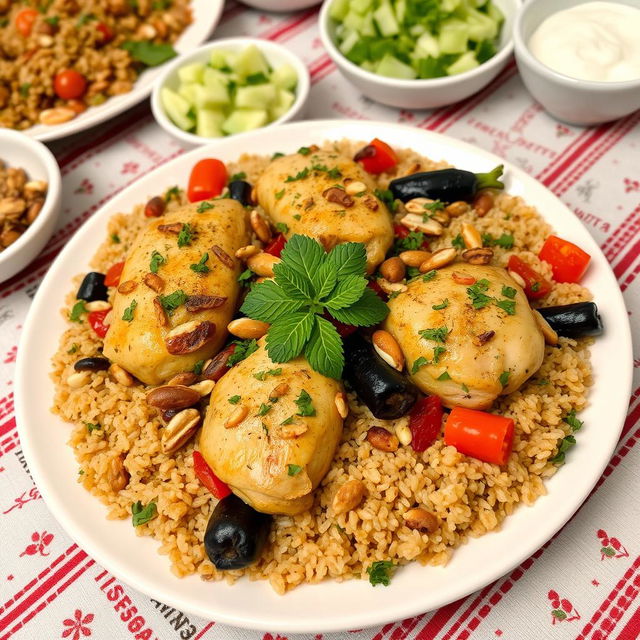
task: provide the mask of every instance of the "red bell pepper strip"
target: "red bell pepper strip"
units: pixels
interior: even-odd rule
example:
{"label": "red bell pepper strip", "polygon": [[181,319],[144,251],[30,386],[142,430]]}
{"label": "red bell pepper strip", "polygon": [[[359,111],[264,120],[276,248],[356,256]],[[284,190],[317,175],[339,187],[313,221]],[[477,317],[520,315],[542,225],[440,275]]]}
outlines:
{"label": "red bell pepper strip", "polygon": [[586,271],[590,261],[590,255],[574,244],[551,234],[546,240],[539,254],[539,258],[547,262],[551,265],[554,277],[557,282],[566,283],[576,283],[580,281]]}
{"label": "red bell pepper strip", "polygon": [[354,160],[360,162],[365,170],[369,173],[374,174],[378,174],[388,170],[394,167],[398,164],[398,159],[394,150],[386,143],[375,137],[368,145],[356,153]]}
{"label": "red bell pepper strip", "polygon": [[121,276],[124,266],[124,261],[116,263],[110,267],[105,276],[104,284],[108,287],[115,287],[119,285]]}
{"label": "red bell pepper strip", "polygon": [[101,38],[98,44],[101,45],[105,45],[112,41],[114,37],[113,31],[110,28],[110,27],[103,22],[98,22],[96,25],[96,30],[101,33]]}
{"label": "red bell pepper strip", "polygon": [[110,326],[104,324],[104,320],[107,315],[110,311],[110,309],[104,309],[106,310],[93,311],[88,314],[88,322],[93,330],[100,338],[104,339]]}
{"label": "red bell pepper strip", "polygon": [[39,14],[37,10],[29,8],[25,8],[17,13],[15,19],[15,24],[16,28],[21,34],[25,38],[31,34],[33,27],[33,25]]}
{"label": "red bell pepper strip", "polygon": [[220,160],[213,158],[205,158],[196,163],[191,172],[187,192],[189,202],[196,202],[216,197],[220,195],[227,183],[227,170],[225,164]]}
{"label": "red bell pepper strip", "polygon": [[419,452],[425,451],[437,438],[440,433],[442,426],[442,420],[443,412],[441,399],[437,396],[427,396],[417,401],[410,413],[409,425],[412,435],[412,439],[411,444],[414,451]]}
{"label": "red bell pepper strip", "polygon": [[514,423],[512,419],[506,417],[456,406],[451,412],[445,424],[444,439],[445,444],[453,446],[461,453],[492,464],[505,465],[512,449],[514,431]]}
{"label": "red bell pepper strip", "polygon": [[214,474],[213,470],[209,466],[200,452],[193,450],[193,456],[194,472],[202,484],[219,500],[220,500],[231,494],[230,488]]}
{"label": "red bell pepper strip", "polygon": [[530,266],[515,255],[511,255],[508,262],[508,270],[512,271],[521,277],[525,281],[524,292],[528,299],[537,299],[545,296],[552,290],[552,284]]}
{"label": "red bell pepper strip", "polygon": [[272,255],[279,258],[286,244],[287,240],[284,234],[280,233],[273,238],[271,242],[264,247],[264,252]]}

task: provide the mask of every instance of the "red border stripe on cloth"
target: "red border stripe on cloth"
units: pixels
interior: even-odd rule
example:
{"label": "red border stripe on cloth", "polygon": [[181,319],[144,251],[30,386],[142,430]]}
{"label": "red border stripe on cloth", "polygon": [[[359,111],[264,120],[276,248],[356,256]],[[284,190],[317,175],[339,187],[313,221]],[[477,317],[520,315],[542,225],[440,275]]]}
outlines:
{"label": "red border stripe on cloth", "polygon": [[295,16],[291,19],[286,20],[279,24],[275,27],[261,34],[259,37],[271,40],[276,40],[287,34],[294,29],[297,31],[304,23],[315,18],[318,13],[318,8],[313,8]]}
{"label": "red border stripe on cloth", "polygon": [[640,635],[640,606],[632,616],[627,622],[625,626],[615,640],[637,640]]}

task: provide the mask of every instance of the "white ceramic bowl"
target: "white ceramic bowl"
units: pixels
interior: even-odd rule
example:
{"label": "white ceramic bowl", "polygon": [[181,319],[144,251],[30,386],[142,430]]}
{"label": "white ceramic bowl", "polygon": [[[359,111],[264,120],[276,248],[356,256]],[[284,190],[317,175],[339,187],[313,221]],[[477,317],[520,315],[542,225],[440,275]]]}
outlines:
{"label": "white ceramic bowl", "polygon": [[9,167],[24,168],[29,180],[45,180],[49,185],[44,205],[38,216],[17,241],[0,252],[0,282],[5,281],[20,271],[39,255],[53,232],[61,207],[61,179],[59,167],[53,155],[46,146],[22,133],[2,128],[0,132],[0,159]]}
{"label": "white ceramic bowl", "polygon": [[256,9],[273,12],[287,12],[301,10],[319,4],[321,0],[242,0],[243,4],[245,4]]}
{"label": "white ceramic bowl", "polygon": [[[515,53],[518,67],[524,83],[534,98],[554,117],[568,123],[582,125],[592,125],[620,118],[640,108],[640,79],[623,82],[596,82],[572,78],[554,71],[536,59],[530,51],[528,45],[530,37],[541,22],[552,14],[584,3],[585,0],[530,0],[522,6],[515,20],[514,33]],[[636,0],[614,0],[618,3],[640,8],[640,2]]]}
{"label": "white ceramic bowl", "polygon": [[498,52],[490,59],[476,68],[460,74],[438,78],[407,80],[386,77],[365,70],[348,60],[337,48],[335,34],[335,21],[330,18],[329,10],[333,0],[325,0],[320,13],[319,23],[320,35],[324,46],[342,74],[366,96],[378,102],[392,106],[409,109],[434,108],[454,103],[469,97],[483,88],[493,80],[505,66],[513,50],[512,27],[521,0],[493,0],[506,17],[502,27]]}
{"label": "white ceramic bowl", "polygon": [[[190,53],[176,58],[164,71],[157,80],[154,86],[151,98],[151,106],[154,117],[160,126],[182,142],[192,146],[215,143],[218,138],[206,138],[183,130],[176,126],[166,113],[161,103],[160,92],[164,86],[176,91],[179,83],[178,74],[178,69],[187,64],[197,62],[209,62],[211,51],[218,49],[236,51],[255,43],[273,68],[283,64],[291,64],[297,72],[298,82],[296,89],[296,98],[290,109],[281,117],[264,126],[269,127],[293,120],[303,115],[310,89],[310,80],[307,68],[300,59],[286,48],[273,42],[257,38],[242,37],[217,40],[202,46]],[[243,137],[251,132],[246,132],[231,136],[235,138]]]}

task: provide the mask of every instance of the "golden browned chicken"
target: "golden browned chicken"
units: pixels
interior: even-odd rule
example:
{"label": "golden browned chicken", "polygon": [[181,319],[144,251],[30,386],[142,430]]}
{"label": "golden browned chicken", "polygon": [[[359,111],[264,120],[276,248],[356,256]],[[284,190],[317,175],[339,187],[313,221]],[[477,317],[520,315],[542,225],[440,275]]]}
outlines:
{"label": "golden browned chicken", "polygon": [[[404,354],[412,380],[424,392],[440,396],[446,406],[461,406],[479,409],[489,408],[497,396],[515,391],[540,367],[544,354],[544,337],[524,293],[503,268],[466,264],[457,264],[436,271],[436,276],[426,282],[420,277],[408,284],[408,289],[389,302],[390,311],[384,326],[397,340]],[[475,281],[464,283],[464,276]]]}
{"label": "golden browned chicken", "polygon": [[328,470],[341,434],[343,421],[336,407],[335,395],[343,390],[340,382],[323,376],[312,369],[302,356],[283,364],[274,364],[268,356],[261,338],[259,349],[234,367],[220,379],[213,391],[199,442],[201,453],[216,475],[231,487],[232,491],[257,510],[268,513],[295,514],[310,508],[313,501],[312,493]]}
{"label": "golden browned chicken", "polygon": [[[387,208],[374,194],[374,187],[367,173],[353,160],[329,151],[318,151],[303,155],[298,153],[278,158],[272,162],[256,182],[256,190],[258,202],[273,222],[284,224],[289,228],[285,235],[302,234],[317,238],[328,250],[337,244],[348,242],[360,242],[365,245],[367,256],[367,269],[370,274],[383,260],[393,241],[392,218]],[[353,183],[360,183],[355,190]]]}
{"label": "golden browned chicken", "polygon": [[236,200],[222,199],[213,202],[211,208],[204,210],[201,204],[188,205],[152,221],[137,237],[127,258],[113,305],[111,325],[104,341],[104,355],[147,384],[158,384],[183,371],[191,370],[198,361],[207,359],[219,350],[227,336],[226,327],[235,312],[239,290],[237,279],[241,265],[234,255],[236,250],[249,241],[249,226],[245,210]]}

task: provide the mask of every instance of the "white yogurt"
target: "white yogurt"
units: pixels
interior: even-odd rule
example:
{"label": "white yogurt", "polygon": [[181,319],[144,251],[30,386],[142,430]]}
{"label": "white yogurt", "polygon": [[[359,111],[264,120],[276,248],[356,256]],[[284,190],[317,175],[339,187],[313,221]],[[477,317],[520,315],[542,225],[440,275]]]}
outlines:
{"label": "white yogurt", "polygon": [[531,53],[541,62],[555,71],[573,78],[592,81],[613,82],[634,80],[640,78],[640,9],[618,3],[594,1],[586,3],[555,13],[541,23],[531,37],[528,44]]}

